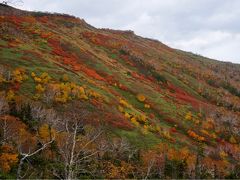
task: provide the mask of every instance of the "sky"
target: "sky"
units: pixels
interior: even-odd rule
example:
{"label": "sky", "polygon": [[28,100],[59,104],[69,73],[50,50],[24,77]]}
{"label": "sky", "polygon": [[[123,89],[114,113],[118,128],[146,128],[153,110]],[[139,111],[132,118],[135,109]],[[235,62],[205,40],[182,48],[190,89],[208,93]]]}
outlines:
{"label": "sky", "polygon": [[234,62],[240,64],[240,0],[23,0],[25,3],[16,5],[19,8],[27,10],[55,12],[70,14],[84,19],[88,23],[99,28],[107,28],[125,30],[132,30],[138,35],[145,37],[156,39],[174,48],[188,51],[218,60]]}

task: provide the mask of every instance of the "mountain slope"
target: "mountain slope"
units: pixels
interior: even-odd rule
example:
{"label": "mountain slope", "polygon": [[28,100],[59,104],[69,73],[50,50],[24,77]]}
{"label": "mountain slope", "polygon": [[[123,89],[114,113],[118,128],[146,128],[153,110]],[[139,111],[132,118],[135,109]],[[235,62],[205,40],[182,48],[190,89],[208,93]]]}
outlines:
{"label": "mountain slope", "polygon": [[[161,144],[165,144],[176,149],[187,147],[193,154],[198,154],[201,148],[205,157],[211,157],[213,162],[221,165],[217,171],[223,171],[224,175],[230,174],[230,166],[226,165],[227,174],[222,168],[221,161],[234,164],[238,164],[240,148],[239,144],[240,136],[239,132],[240,122],[240,65],[212,60],[198,55],[170,48],[158,41],[137,36],[131,31],[121,31],[106,29],[97,29],[88,24],[83,20],[68,15],[21,11],[8,6],[0,5],[0,77],[2,96],[6,97],[9,102],[36,102],[47,109],[51,108],[60,114],[66,109],[73,107],[79,103],[82,109],[77,113],[88,112],[87,123],[96,126],[102,125],[109,137],[120,137],[126,139],[135,148],[144,150],[152,149]],[[29,128],[37,129],[33,123],[25,121]],[[19,118],[24,121],[22,117],[15,114]],[[224,177],[221,173],[217,177]],[[223,158],[221,154],[225,153]]]}

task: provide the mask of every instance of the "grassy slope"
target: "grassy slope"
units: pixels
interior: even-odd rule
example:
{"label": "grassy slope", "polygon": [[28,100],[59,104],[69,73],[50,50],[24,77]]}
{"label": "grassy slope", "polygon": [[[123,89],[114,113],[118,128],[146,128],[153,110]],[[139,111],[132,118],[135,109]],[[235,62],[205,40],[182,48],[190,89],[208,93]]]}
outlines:
{"label": "grassy slope", "polygon": [[[170,128],[177,127],[178,134],[170,134],[175,140],[175,146],[184,144],[191,145],[193,140],[187,136],[186,131],[195,125],[184,120],[186,113],[190,111],[194,114],[196,114],[206,107],[200,103],[205,103],[214,108],[216,104],[207,100],[198,90],[200,86],[210,91],[215,92],[216,88],[211,86],[207,83],[203,73],[213,72],[212,66],[228,66],[228,64],[210,60],[203,57],[172,49],[159,42],[139,37],[130,32],[126,32],[100,29],[96,29],[88,25],[82,20],[67,16],[51,15],[36,13],[30,13],[28,16],[16,17],[5,16],[1,17],[0,22],[4,24],[2,27],[0,45],[0,64],[11,69],[19,67],[26,69],[28,73],[33,71],[39,73],[44,72],[48,72],[53,79],[57,81],[61,78],[63,74],[67,74],[73,82],[86,86],[96,91],[104,97],[103,105],[106,112],[112,113],[112,117],[120,117],[124,118],[122,113],[117,110],[119,104],[119,99],[124,99],[132,106],[124,110],[130,114],[137,115],[144,114],[148,120],[148,125],[160,126],[162,130],[167,132]],[[157,135],[151,132],[143,133],[143,125],[136,127],[132,130],[125,130],[115,125],[112,133],[127,138],[134,144],[141,147],[150,147],[162,141],[173,142],[166,137]],[[30,79],[23,84],[20,93],[27,95],[31,98],[34,93],[34,82]],[[73,65],[78,65],[93,70],[105,80],[99,80],[82,70],[75,70]],[[64,55],[54,53],[54,48],[59,48],[73,58],[68,63],[64,63]],[[150,109],[145,108],[143,102],[139,102],[135,96],[140,93],[146,95],[146,103],[151,105]],[[167,83],[159,82],[151,75],[151,68],[166,79]],[[118,119],[108,120],[106,116],[102,115],[100,121],[118,121]],[[49,40],[59,41],[55,47]],[[197,67],[201,67],[202,74],[199,72]],[[239,71],[239,65],[235,71]],[[14,18],[20,21],[15,22]],[[239,85],[236,80],[235,84]]]}

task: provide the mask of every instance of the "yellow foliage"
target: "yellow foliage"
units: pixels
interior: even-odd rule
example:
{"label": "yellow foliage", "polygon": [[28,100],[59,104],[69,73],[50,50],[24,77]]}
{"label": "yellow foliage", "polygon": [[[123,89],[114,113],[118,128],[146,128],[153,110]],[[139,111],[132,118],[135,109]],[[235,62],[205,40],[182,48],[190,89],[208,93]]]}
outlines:
{"label": "yellow foliage", "polygon": [[43,72],[40,77],[40,78],[42,82],[43,84],[44,82],[44,84],[49,82],[51,79],[51,77],[47,74],[49,73]]}
{"label": "yellow foliage", "polygon": [[142,115],[139,115],[137,119],[138,121],[139,122],[143,124],[145,124],[147,121],[147,117],[145,115],[141,114]]}
{"label": "yellow foliage", "polygon": [[83,87],[79,87],[79,93],[81,94],[85,94],[85,91]]}
{"label": "yellow foliage", "polygon": [[155,133],[159,133],[161,131],[161,127],[159,125],[153,126],[155,125],[148,125],[147,127],[149,131]]}
{"label": "yellow foliage", "polygon": [[20,68],[16,69],[12,72],[12,78],[14,82],[21,83],[29,78],[28,77],[27,75],[26,75],[24,70],[22,69],[18,69]]}
{"label": "yellow foliage", "polygon": [[90,99],[84,94],[83,94],[79,96],[79,99],[86,100]]}
{"label": "yellow foliage", "polygon": [[139,121],[138,123],[135,117],[133,117],[130,119],[132,123],[136,126],[139,126]]}
{"label": "yellow foliage", "polygon": [[188,112],[185,117],[186,120],[192,120],[192,113],[190,112]]}
{"label": "yellow foliage", "polygon": [[163,135],[164,138],[171,140],[172,138],[169,132],[170,131],[163,131],[162,135]]}
{"label": "yellow foliage", "polygon": [[69,84],[70,88],[73,90],[77,89],[78,87],[75,83],[71,82],[72,83],[66,83]]}
{"label": "yellow foliage", "polygon": [[123,107],[122,106],[118,106],[118,110],[123,113],[124,111]]}
{"label": "yellow foliage", "polygon": [[231,136],[229,140],[230,143],[235,144],[237,143],[236,138],[235,140],[234,136]]}
{"label": "yellow foliage", "polygon": [[34,72],[32,72],[31,75],[35,82],[37,83],[41,83],[45,84],[49,82],[51,79],[51,77],[47,74],[49,73],[43,72],[38,78]]}
{"label": "yellow foliage", "polygon": [[77,97],[78,99],[87,100],[89,99],[85,92],[85,89],[83,87],[75,85],[74,83],[71,83],[72,91],[73,94],[77,94]]}
{"label": "yellow foliage", "polygon": [[88,92],[88,96],[91,97],[96,98],[100,98],[102,96],[100,94],[92,90],[91,90]]}
{"label": "yellow foliage", "polygon": [[149,104],[145,104],[144,106],[147,110],[148,108],[149,110],[150,106]]}
{"label": "yellow foliage", "polygon": [[63,91],[64,92],[68,92],[68,94],[71,90],[71,89],[68,83],[64,84],[66,83],[62,83],[59,85],[59,89]]}
{"label": "yellow foliage", "polygon": [[147,133],[148,135],[148,128],[145,124],[141,130],[142,134],[146,135]]}
{"label": "yellow foliage", "polygon": [[128,102],[122,99],[121,98],[119,102],[123,107],[130,108],[131,106],[132,105],[128,104]]}
{"label": "yellow foliage", "polygon": [[55,100],[56,102],[65,103],[68,101],[68,96],[65,94],[61,95],[63,96],[59,96],[55,98]]}
{"label": "yellow foliage", "polygon": [[219,154],[222,159],[224,159],[229,155],[223,151],[219,151],[221,152]]}
{"label": "yellow foliage", "polygon": [[218,138],[217,137],[215,133],[210,133],[204,129],[203,128],[200,132],[214,139]]}
{"label": "yellow foliage", "polygon": [[144,102],[146,99],[146,98],[143,94],[139,94],[138,93],[137,98],[140,102]]}
{"label": "yellow foliage", "polygon": [[67,74],[64,74],[62,78],[63,81],[65,82],[69,81],[69,78]]}
{"label": "yellow foliage", "polygon": [[41,95],[37,93],[37,95],[36,93],[33,97],[34,100],[39,100],[41,97]]}
{"label": "yellow foliage", "polygon": [[65,103],[72,98],[69,96],[71,92],[71,89],[68,83],[64,84],[66,83],[60,83],[62,84],[58,84],[56,87],[57,91],[58,91],[60,92],[56,95],[55,100],[56,102]]}
{"label": "yellow foliage", "polygon": [[31,75],[33,78],[37,76],[36,75],[33,71],[31,74]]}
{"label": "yellow foliage", "polygon": [[45,90],[45,88],[40,84],[38,84],[35,88],[37,93],[43,93]]}
{"label": "yellow foliage", "polygon": [[155,125],[155,130],[158,132],[162,131],[161,130],[161,128],[158,124],[156,127]]}
{"label": "yellow foliage", "polygon": [[38,134],[39,132],[39,136],[42,140],[47,141],[51,140],[51,137],[52,139],[55,135],[55,131],[47,124],[43,124],[39,129],[38,132],[39,130]]}
{"label": "yellow foliage", "polygon": [[128,119],[131,117],[129,113],[125,112],[124,116]]}
{"label": "yellow foliage", "polygon": [[6,81],[6,80],[0,73],[0,83],[2,83]]}
{"label": "yellow foliage", "polygon": [[34,81],[37,83],[41,83],[42,82],[41,78],[37,77],[34,77]]}
{"label": "yellow foliage", "polygon": [[12,101],[15,100],[15,95],[14,91],[10,90],[7,92],[6,98],[8,101]]}

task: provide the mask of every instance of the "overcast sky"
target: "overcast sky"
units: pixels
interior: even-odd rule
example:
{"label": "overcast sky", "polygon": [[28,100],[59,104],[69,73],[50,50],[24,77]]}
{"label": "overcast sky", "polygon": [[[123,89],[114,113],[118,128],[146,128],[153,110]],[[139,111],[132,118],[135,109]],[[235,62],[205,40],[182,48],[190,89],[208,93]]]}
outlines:
{"label": "overcast sky", "polygon": [[126,30],[132,30],[137,34],[145,37],[157,39],[166,44],[172,47],[192,52],[216,59],[221,60],[235,62],[240,64],[240,0],[24,0],[24,5],[20,6],[21,9],[31,10],[57,12],[70,14],[84,19],[90,24],[96,27],[103,28],[108,28]]}

